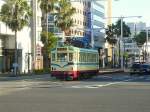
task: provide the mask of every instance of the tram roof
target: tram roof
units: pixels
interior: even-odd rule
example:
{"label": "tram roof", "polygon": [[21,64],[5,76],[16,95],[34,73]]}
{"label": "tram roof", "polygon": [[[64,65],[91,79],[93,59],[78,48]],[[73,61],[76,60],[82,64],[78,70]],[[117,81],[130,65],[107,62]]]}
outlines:
{"label": "tram roof", "polygon": [[60,47],[57,47],[52,49],[51,51],[54,51],[58,48],[66,48],[70,50],[77,50],[81,51],[94,52],[98,52],[98,50],[94,49],[81,48],[72,46],[64,46]]}

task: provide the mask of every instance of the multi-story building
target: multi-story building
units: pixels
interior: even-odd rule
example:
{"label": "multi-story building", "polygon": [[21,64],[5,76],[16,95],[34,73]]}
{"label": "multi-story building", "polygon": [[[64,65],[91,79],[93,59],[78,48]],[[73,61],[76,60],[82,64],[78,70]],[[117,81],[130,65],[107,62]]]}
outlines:
{"label": "multi-story building", "polygon": [[131,33],[132,37],[133,36],[137,34],[141,31],[145,29],[146,29],[146,23],[142,22],[136,22],[138,23],[131,22],[126,24],[129,26]]}
{"label": "multi-story building", "polygon": [[[76,11],[74,15],[72,17],[74,24],[70,29],[69,33],[66,36],[65,34],[66,39],[68,37],[83,37],[88,34],[90,33],[88,32],[86,33],[87,30],[89,30],[87,26],[88,25],[87,22],[87,14],[89,13],[87,13],[89,9],[88,4],[88,2],[71,2],[72,7],[74,7]],[[48,28],[50,32],[54,32],[56,34],[61,37],[63,36],[62,34],[62,30],[61,32],[60,28],[56,27],[54,22],[55,18],[55,15],[51,15],[50,13],[48,20],[48,24],[49,22]]]}
{"label": "multi-story building", "polygon": [[[73,1],[75,2],[71,2],[72,6],[76,9],[76,13],[72,16],[72,18],[74,22],[74,26],[71,27],[69,33],[66,37],[72,37],[81,38],[83,37],[87,39],[89,43],[93,44],[92,46],[97,48],[105,46],[104,45],[104,30],[102,31],[105,25],[104,16],[104,7],[101,3],[100,1],[94,1],[90,2],[86,1],[79,1],[81,2]],[[57,34],[62,34],[60,30],[55,26],[53,21],[55,20],[54,16],[50,15],[49,18],[49,31],[55,32]]]}
{"label": "multi-story building", "polygon": [[[86,11],[85,6],[86,8],[88,4],[86,3],[88,2],[73,2],[71,3],[74,8],[75,8],[76,12],[72,17],[74,24],[70,29],[69,33],[66,35],[64,36],[76,37],[74,36],[79,37],[83,37],[85,35],[84,31],[87,24],[86,21]],[[61,36],[62,32],[60,29],[61,28],[56,27],[54,22],[55,18],[55,15],[51,15],[50,13],[48,20],[48,24],[49,22],[48,27],[50,32],[54,32],[56,34],[60,34]]]}
{"label": "multi-story building", "polygon": [[122,48],[120,49],[124,51],[121,52],[127,53],[128,57],[128,63],[131,64],[135,61],[139,61],[140,53],[140,48],[136,45],[138,44],[134,41],[133,37],[124,37],[123,39],[123,43],[119,46]]}
{"label": "multi-story building", "polygon": [[[14,63],[15,51],[15,39],[14,32],[13,32],[2,22],[0,22],[0,45],[1,49],[0,64],[0,72],[10,72],[13,68]],[[31,28],[27,26],[28,27],[24,27],[21,31],[17,32],[17,54],[18,70],[19,72],[23,72],[27,70],[28,70],[29,67],[27,66],[31,65],[31,64],[27,62],[32,62],[27,59],[28,58],[32,56],[27,56],[27,53],[31,52],[31,37],[30,32],[31,34]],[[4,1],[0,1],[0,7],[6,2]]]}
{"label": "multi-story building", "polygon": [[112,17],[111,19],[112,15],[112,0],[107,0],[107,17],[110,17],[108,18],[107,19],[107,25],[113,24],[112,23]]}
{"label": "multi-story building", "polygon": [[[112,23],[112,17],[111,19],[112,15],[112,0],[107,0],[107,5],[106,6],[107,8],[106,13],[107,11],[106,15],[107,19],[106,18],[107,21],[106,26],[107,28],[107,25],[111,25]],[[112,49],[112,45],[111,45],[107,42],[105,43],[105,47],[107,50],[107,54],[106,58],[109,62],[112,61],[112,53],[113,55]]]}
{"label": "multi-story building", "polygon": [[132,37],[124,37],[123,40],[124,44],[123,42],[122,46],[126,52],[128,52],[129,55],[133,55],[141,53],[140,52],[140,50],[138,46],[137,45],[137,44]]}
{"label": "multi-story building", "polygon": [[[41,25],[40,20],[41,22],[41,14],[38,4],[37,0],[32,0],[29,2],[28,3],[32,6],[33,10],[33,18],[31,22],[31,26],[27,26],[22,29],[22,30],[17,32],[17,53],[18,71],[21,72],[27,72],[31,70],[33,66],[33,62],[35,66],[36,63],[37,55],[39,56],[41,51],[37,52],[37,49],[40,44],[41,47],[40,39]],[[13,68],[14,63],[15,51],[15,39],[14,32],[11,31],[4,23],[0,21],[0,72],[11,72]],[[0,1],[0,9],[5,2],[4,0],[2,1]]]}
{"label": "multi-story building", "polygon": [[104,46],[105,40],[104,42],[105,31],[104,26],[105,28],[105,22],[104,18],[105,14],[105,8],[101,1],[95,1],[91,2],[91,28],[92,32],[91,35],[91,39],[94,39],[90,41],[92,42],[93,40],[93,43],[91,43],[95,45],[92,45],[92,46],[96,48],[103,48]]}
{"label": "multi-story building", "polygon": [[74,22],[74,25],[75,26],[71,27],[70,31],[70,35],[78,37],[84,37],[85,35],[85,33],[87,29],[87,14],[89,9],[88,8],[88,4],[89,6],[88,2],[71,2],[73,8],[74,7],[76,11],[76,12],[72,17],[72,18]]}

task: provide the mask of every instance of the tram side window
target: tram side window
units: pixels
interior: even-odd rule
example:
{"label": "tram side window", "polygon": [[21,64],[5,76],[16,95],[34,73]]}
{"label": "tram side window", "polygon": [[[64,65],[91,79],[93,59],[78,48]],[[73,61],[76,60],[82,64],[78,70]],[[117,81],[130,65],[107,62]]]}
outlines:
{"label": "tram side window", "polygon": [[95,62],[97,62],[97,58],[98,58],[96,53],[95,56]]}
{"label": "tram side window", "polygon": [[95,63],[96,61],[96,54],[93,54],[94,59],[93,60]]}
{"label": "tram side window", "polygon": [[85,62],[88,62],[87,55],[89,54],[85,53]]}
{"label": "tram side window", "polygon": [[83,53],[80,54],[81,59],[80,62],[83,62]]}
{"label": "tram side window", "polygon": [[96,62],[98,62],[98,55],[96,55]]}
{"label": "tram side window", "polygon": [[55,53],[52,53],[52,61],[55,61]]}
{"label": "tram side window", "polygon": [[83,55],[83,62],[86,62],[86,57],[84,56],[86,56],[84,52]]}
{"label": "tram side window", "polygon": [[57,61],[64,62],[62,61],[67,61],[67,53],[58,53],[57,56]]}
{"label": "tram side window", "polygon": [[89,63],[91,61],[89,60],[90,58],[89,52],[87,58]]}
{"label": "tram side window", "polygon": [[92,62],[92,54],[90,54],[89,57],[90,62]]}
{"label": "tram side window", "polygon": [[73,61],[73,53],[69,53],[69,61]]}
{"label": "tram side window", "polygon": [[94,56],[95,55],[91,54],[91,60],[92,64],[94,61]]}
{"label": "tram side window", "polygon": [[82,53],[79,53],[79,61],[82,62]]}

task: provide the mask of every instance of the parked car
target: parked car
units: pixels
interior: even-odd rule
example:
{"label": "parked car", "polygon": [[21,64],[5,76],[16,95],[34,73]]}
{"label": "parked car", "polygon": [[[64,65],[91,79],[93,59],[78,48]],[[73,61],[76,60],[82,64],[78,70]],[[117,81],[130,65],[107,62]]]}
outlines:
{"label": "parked car", "polygon": [[141,70],[141,63],[133,63],[130,69],[130,73],[131,75],[134,74],[140,74]]}
{"label": "parked car", "polygon": [[150,74],[150,64],[141,64],[140,71],[141,74]]}

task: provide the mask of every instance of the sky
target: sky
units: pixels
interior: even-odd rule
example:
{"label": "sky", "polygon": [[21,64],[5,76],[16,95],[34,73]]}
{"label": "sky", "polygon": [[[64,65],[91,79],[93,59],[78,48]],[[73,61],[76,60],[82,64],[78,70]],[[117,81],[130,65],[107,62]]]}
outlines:
{"label": "sky", "polygon": [[[112,4],[112,17],[116,17],[125,16],[123,17],[130,16],[143,16],[140,18],[127,18],[123,20],[126,22],[140,22],[138,21],[146,22],[147,26],[150,26],[150,0],[122,0],[116,1],[114,0]],[[114,19],[111,21],[115,22],[116,20]]]}

